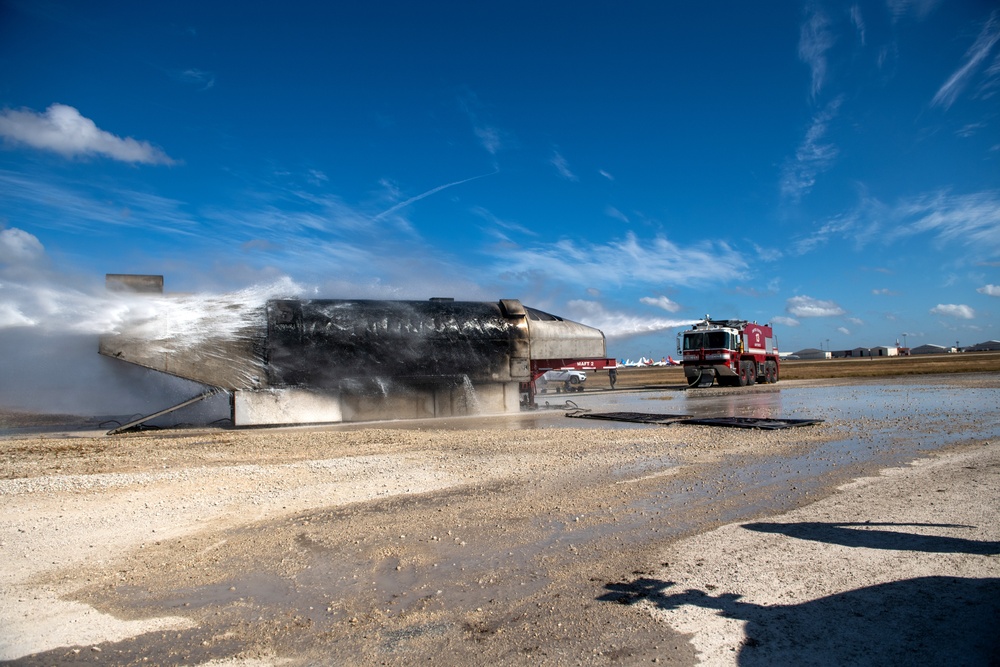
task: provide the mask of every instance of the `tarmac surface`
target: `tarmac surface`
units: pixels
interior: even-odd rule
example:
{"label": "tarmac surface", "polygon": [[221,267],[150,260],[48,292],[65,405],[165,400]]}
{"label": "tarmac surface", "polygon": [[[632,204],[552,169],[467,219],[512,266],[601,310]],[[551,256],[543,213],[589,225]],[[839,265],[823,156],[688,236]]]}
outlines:
{"label": "tarmac surface", "polygon": [[[1000,374],[990,373],[851,381],[801,381],[739,389],[618,391],[549,396],[550,407],[512,417],[263,430],[185,429],[109,437],[88,430],[7,424],[9,434],[0,439],[0,659],[12,664],[163,664],[289,665],[312,664],[816,664],[1000,664],[1000,391]],[[566,418],[556,405],[584,410],[823,420],[820,424],[774,431],[683,425],[649,425]]]}

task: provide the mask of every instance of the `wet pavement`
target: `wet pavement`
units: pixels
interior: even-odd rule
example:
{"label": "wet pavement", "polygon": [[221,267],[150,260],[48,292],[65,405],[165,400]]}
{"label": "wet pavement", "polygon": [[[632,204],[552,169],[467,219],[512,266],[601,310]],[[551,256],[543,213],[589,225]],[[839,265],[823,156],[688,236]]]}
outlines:
{"label": "wet pavement", "polygon": [[[617,466],[603,468],[583,460],[551,479],[511,481],[368,503],[344,509],[328,508],[206,536],[202,542],[222,544],[207,558],[190,563],[199,575],[183,585],[163,584],[155,567],[133,586],[91,591],[84,597],[91,603],[145,617],[197,609],[203,626],[171,640],[147,635],[118,644],[131,655],[156,654],[167,663],[180,664],[196,655],[178,645],[194,646],[204,657],[223,658],[233,654],[228,644],[202,649],[223,633],[242,641],[266,633],[274,651],[370,663],[411,664],[435,659],[445,649],[455,665],[468,658],[529,664],[540,655],[596,656],[616,645],[631,646],[626,661],[646,661],[658,644],[683,640],[601,598],[618,571],[651,566],[666,543],[718,525],[778,513],[812,501],[842,483],[884,467],[900,465],[943,446],[1000,438],[1000,388],[900,382],[820,386],[788,384],[737,390],[674,390],[591,392],[549,398],[549,408],[512,416],[378,424],[378,428],[513,429],[690,429],[691,438],[712,438],[713,427],[662,426],[565,418],[564,409],[787,419],[823,419],[833,437],[769,450],[735,452],[705,463],[682,462],[681,451],[640,444]],[[148,550],[142,557],[153,564],[181,547],[179,542]],[[371,428],[370,424],[327,428]],[[193,553],[204,545],[184,544]]]}

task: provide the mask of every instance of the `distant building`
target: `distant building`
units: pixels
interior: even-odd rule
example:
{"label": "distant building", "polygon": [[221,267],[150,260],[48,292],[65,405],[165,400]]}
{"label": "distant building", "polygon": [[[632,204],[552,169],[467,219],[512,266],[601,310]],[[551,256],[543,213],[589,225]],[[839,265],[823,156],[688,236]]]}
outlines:
{"label": "distant building", "polygon": [[833,352],[833,356],[839,358],[853,358],[897,356],[899,352],[899,348],[886,346],[871,347],[873,348],[859,347],[848,350],[837,351]]}
{"label": "distant building", "polygon": [[925,354],[942,354],[956,351],[954,347],[947,348],[939,345],[931,344],[926,344],[911,349],[909,353],[914,355]]}
{"label": "distant building", "polygon": [[831,352],[812,348],[807,348],[794,353],[792,356],[802,359],[808,359],[812,360],[817,359],[831,359]]}
{"label": "distant building", "polygon": [[973,352],[984,351],[1000,351],[1000,341],[994,340],[990,340],[985,342],[979,343],[969,347],[965,348],[965,351]]}

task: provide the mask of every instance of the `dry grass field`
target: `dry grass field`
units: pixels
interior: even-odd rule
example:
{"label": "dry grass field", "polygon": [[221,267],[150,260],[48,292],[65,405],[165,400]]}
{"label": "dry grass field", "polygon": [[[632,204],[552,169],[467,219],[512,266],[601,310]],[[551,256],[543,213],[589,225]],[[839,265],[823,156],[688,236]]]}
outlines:
{"label": "dry grass field", "polygon": [[[800,380],[834,378],[853,378],[926,374],[979,372],[1000,372],[1000,352],[976,352],[938,355],[919,355],[907,357],[883,357],[819,360],[787,360],[781,362],[780,380]],[[616,387],[624,388],[654,385],[676,385],[685,383],[682,369],[677,367],[619,368]],[[596,374],[590,386],[604,388],[603,374]]]}

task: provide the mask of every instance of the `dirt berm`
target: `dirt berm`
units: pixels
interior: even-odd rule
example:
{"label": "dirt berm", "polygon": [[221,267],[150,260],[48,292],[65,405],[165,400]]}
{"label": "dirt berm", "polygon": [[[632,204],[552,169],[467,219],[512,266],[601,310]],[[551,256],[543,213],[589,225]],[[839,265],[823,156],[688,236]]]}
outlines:
{"label": "dirt berm", "polygon": [[[113,437],[70,429],[20,430],[8,414],[0,452],[0,660],[16,665],[89,664],[122,665],[463,665],[756,664],[1000,665],[1000,373],[982,373],[869,380],[792,382],[702,395],[736,410],[777,390],[784,407],[803,404],[822,424],[776,431],[598,423],[547,411],[512,420],[490,418],[369,426],[252,430],[197,429],[160,431]],[[648,391],[628,399],[647,402],[649,412],[669,412],[679,398]]]}

